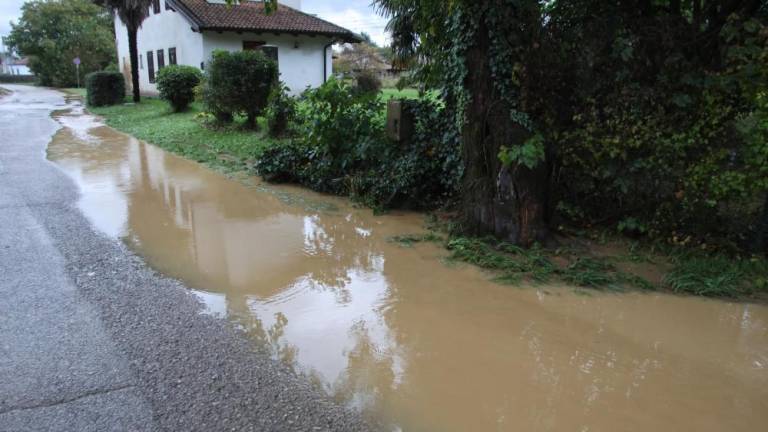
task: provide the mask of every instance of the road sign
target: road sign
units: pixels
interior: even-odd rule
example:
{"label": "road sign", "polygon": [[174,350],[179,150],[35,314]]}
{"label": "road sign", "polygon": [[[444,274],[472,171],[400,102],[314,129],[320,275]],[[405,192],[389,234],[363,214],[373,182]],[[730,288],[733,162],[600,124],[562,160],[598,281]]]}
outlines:
{"label": "road sign", "polygon": [[81,61],[79,57],[75,57],[73,60],[74,65],[76,66],[77,84],[77,88],[81,88],[80,87],[79,68]]}

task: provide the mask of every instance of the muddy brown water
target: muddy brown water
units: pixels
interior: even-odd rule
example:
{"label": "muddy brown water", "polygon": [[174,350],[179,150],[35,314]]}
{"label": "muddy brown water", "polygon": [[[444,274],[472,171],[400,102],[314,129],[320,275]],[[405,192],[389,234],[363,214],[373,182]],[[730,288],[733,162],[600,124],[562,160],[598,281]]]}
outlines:
{"label": "muddy brown water", "polygon": [[755,431],[768,429],[768,307],[665,295],[630,294],[579,294],[567,286],[514,287],[490,282],[489,276],[470,266],[450,265],[443,260],[445,252],[431,243],[405,247],[389,241],[390,236],[422,232],[422,216],[399,212],[378,217],[341,199],[319,195],[298,188],[267,186],[254,179],[234,180],[111,129],[77,108],[56,118],[64,125],[50,143],[47,155],[81,187],[80,208],[98,229],[127,243],[157,269],[186,282],[204,302],[208,313],[228,318],[248,332],[256,344],[308,376],[334,398],[396,431]]}

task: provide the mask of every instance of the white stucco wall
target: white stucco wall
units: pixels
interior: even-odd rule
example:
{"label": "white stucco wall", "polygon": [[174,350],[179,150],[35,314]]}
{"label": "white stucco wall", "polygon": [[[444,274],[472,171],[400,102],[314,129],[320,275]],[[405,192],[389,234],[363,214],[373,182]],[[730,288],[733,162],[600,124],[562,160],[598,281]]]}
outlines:
{"label": "white stucco wall", "polygon": [[281,80],[290,88],[293,94],[299,94],[308,87],[317,87],[324,82],[323,60],[326,62],[326,73],[329,78],[332,73],[332,49],[329,47],[323,56],[323,49],[333,41],[323,37],[319,37],[265,34],[239,34],[232,32],[203,32],[203,54],[206,60],[210,60],[213,50],[220,50],[237,51],[242,50],[244,41],[254,41],[263,42],[269,46],[274,46],[278,48],[278,66]]}
{"label": "white stucco wall", "polygon": [[7,68],[9,74],[14,75],[32,75],[32,73],[28,66],[24,65],[8,65]]}
{"label": "white stucco wall", "polygon": [[[160,49],[164,50],[165,65],[169,65],[168,48],[176,48],[177,64],[189,65],[199,67],[202,60],[202,35],[192,31],[190,23],[177,12],[165,9],[165,0],[160,0],[161,5],[159,14],[154,14],[150,7],[150,15],[144,22],[138,33],[138,52],[141,57],[139,74],[140,78],[140,87],[143,93],[156,94],[157,90],[155,84],[149,82],[147,63],[147,52],[152,51],[154,58],[155,74],[158,70],[156,53]],[[119,66],[120,70],[130,70],[130,59],[127,36],[127,30],[120,20],[115,18],[115,28]]]}
{"label": "white stucco wall", "polygon": [[[192,31],[190,23],[179,13],[164,8],[165,0],[161,0],[161,12],[155,15],[150,9],[150,15],[144,22],[138,34],[138,49],[140,57],[140,86],[143,94],[157,94],[156,84],[149,82],[147,62],[147,52],[152,50],[156,74],[158,70],[156,52],[160,49],[164,50],[165,64],[169,65],[168,48],[176,48],[177,64],[181,64],[199,67],[210,60],[212,52],[217,49],[232,51],[242,50],[244,41],[258,41],[278,48],[278,65],[281,79],[291,90],[292,94],[298,94],[308,87],[316,87],[324,83],[324,78],[332,76],[332,48],[324,48],[333,41],[327,37],[302,35],[275,34],[271,33],[265,34],[205,31],[201,33]],[[127,30],[120,20],[115,18],[115,27],[119,67],[121,71],[130,71],[130,58],[127,37]],[[287,0],[280,3],[297,8],[301,8],[301,0]],[[324,60],[326,69],[322,68]]]}

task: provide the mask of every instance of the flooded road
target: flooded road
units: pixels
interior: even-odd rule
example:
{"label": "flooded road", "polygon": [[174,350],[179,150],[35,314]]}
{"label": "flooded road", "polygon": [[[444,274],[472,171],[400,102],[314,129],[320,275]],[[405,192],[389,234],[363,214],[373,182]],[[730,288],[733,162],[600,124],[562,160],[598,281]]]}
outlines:
{"label": "flooded road", "polygon": [[157,269],[194,287],[209,313],[227,318],[246,330],[256,344],[311,378],[336,400],[360,410],[395,431],[650,431],[757,431],[768,426],[768,307],[661,295],[578,295],[567,287],[518,288],[494,283],[477,268],[445,264],[443,250],[429,243],[407,248],[390,241],[390,236],[422,232],[422,217],[412,214],[373,216],[369,210],[353,208],[346,200],[320,195],[296,188],[262,185],[256,178],[238,182],[110,129],[77,109],[56,117],[64,126],[49,145],[48,156],[82,188],[79,206],[96,227],[111,236],[122,239]]}

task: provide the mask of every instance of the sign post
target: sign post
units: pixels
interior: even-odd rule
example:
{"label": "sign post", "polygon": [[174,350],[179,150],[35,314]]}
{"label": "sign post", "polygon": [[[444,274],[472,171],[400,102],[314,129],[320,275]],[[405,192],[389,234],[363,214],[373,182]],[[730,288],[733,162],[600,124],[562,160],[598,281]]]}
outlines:
{"label": "sign post", "polygon": [[79,68],[81,61],[79,57],[75,57],[73,60],[73,64],[74,63],[76,67],[77,83],[77,88],[81,88],[80,87]]}

